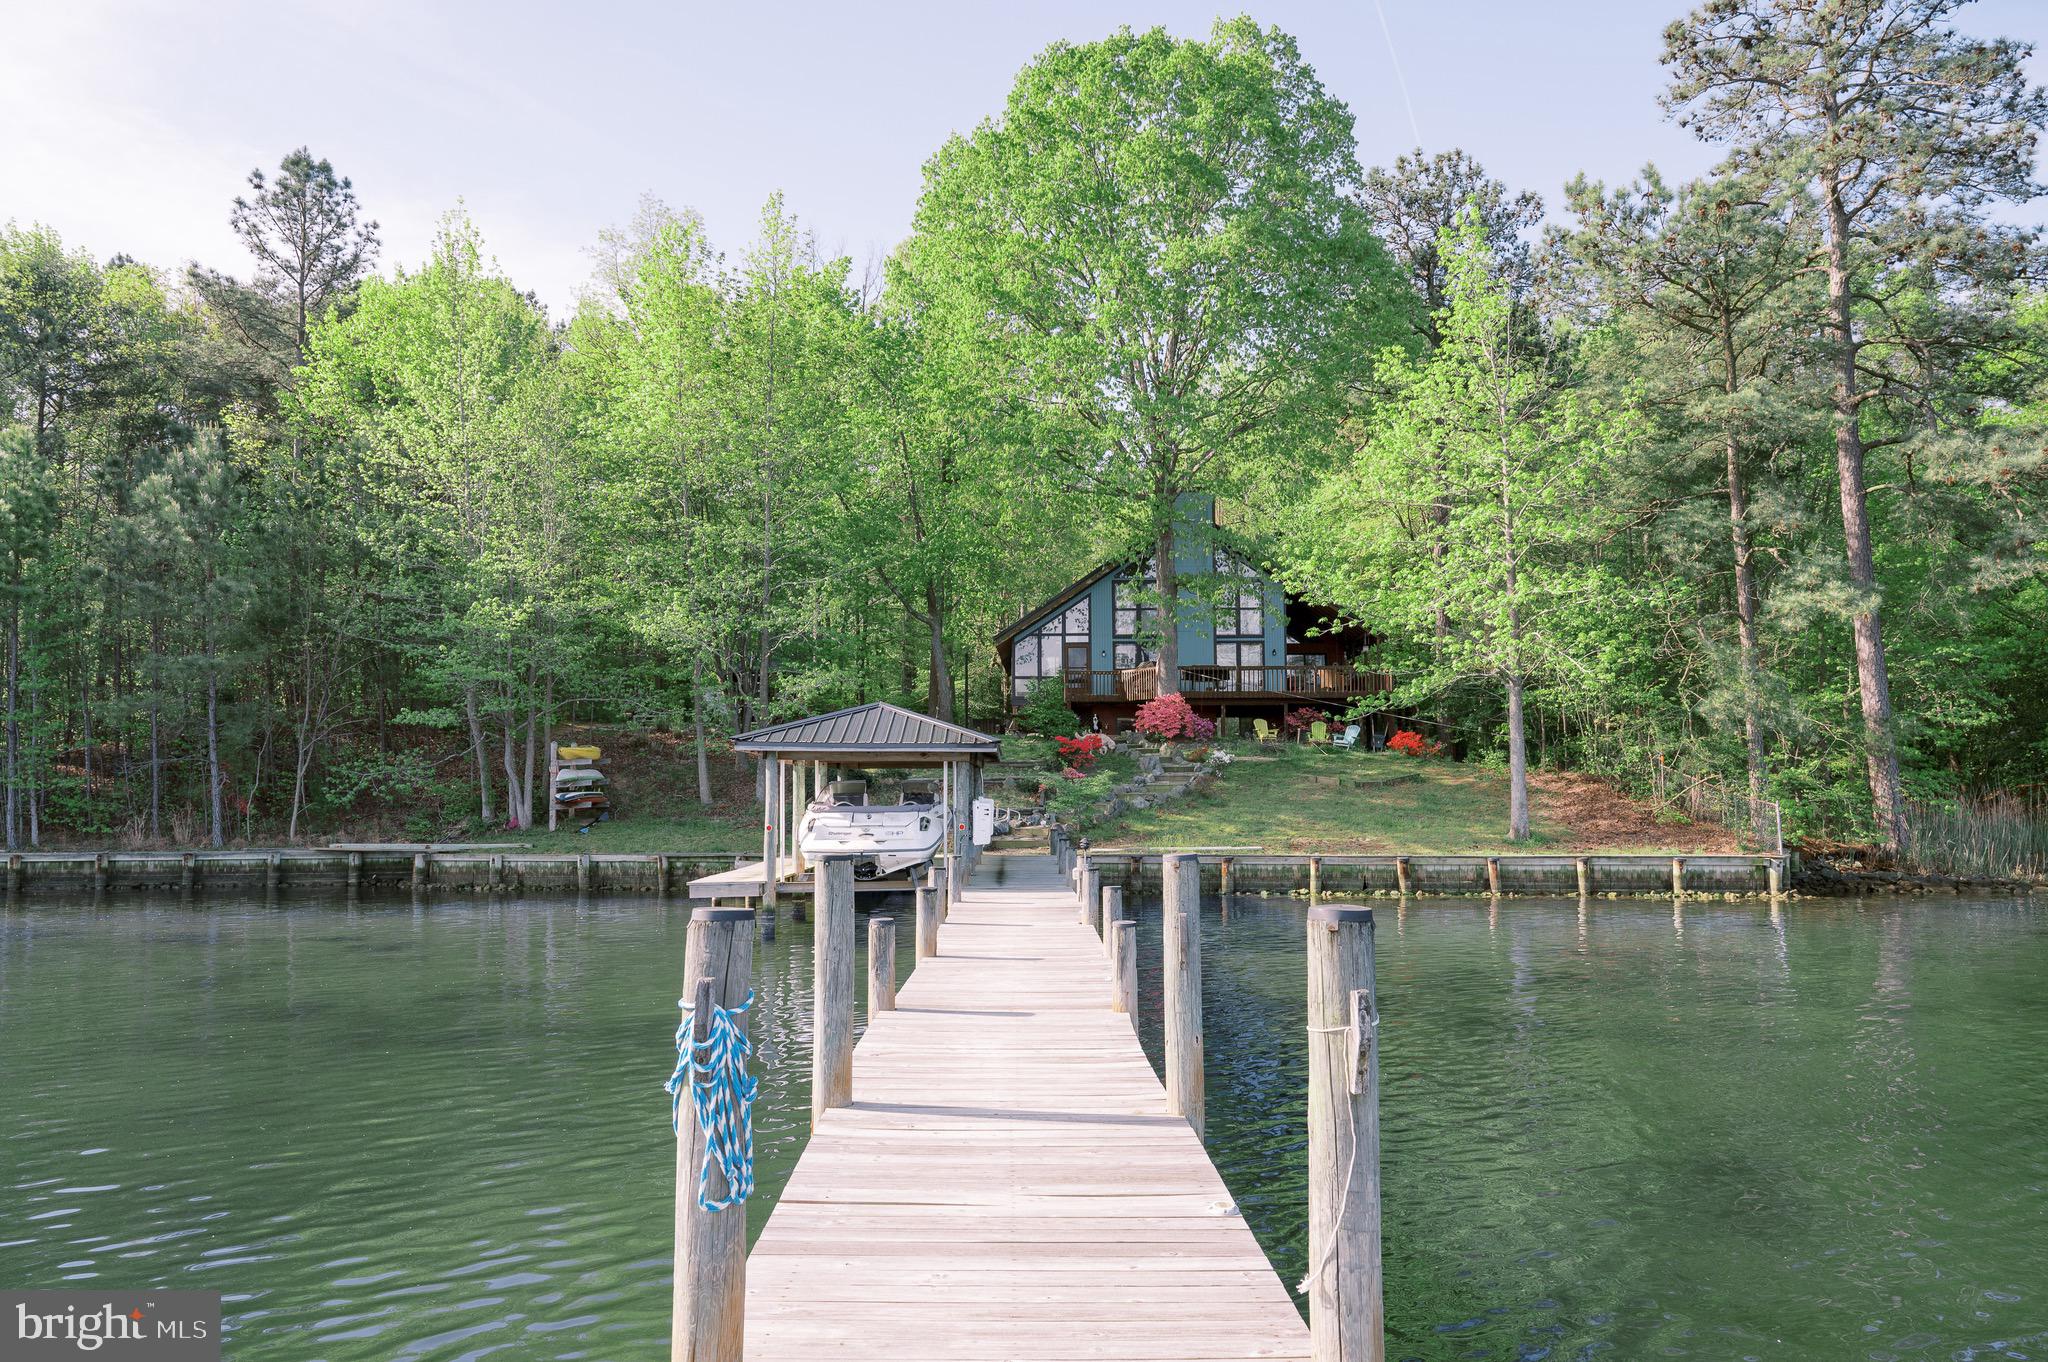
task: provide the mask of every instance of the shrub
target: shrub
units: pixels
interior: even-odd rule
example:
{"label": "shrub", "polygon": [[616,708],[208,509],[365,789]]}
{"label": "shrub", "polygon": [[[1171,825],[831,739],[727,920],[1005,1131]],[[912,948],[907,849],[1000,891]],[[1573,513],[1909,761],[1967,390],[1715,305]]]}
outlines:
{"label": "shrub", "polygon": [[1161,695],[1139,707],[1134,726],[1139,732],[1160,740],[1185,738],[1205,741],[1214,737],[1216,730],[1215,721],[1195,713],[1182,694],[1171,692]]}
{"label": "shrub", "polygon": [[1424,738],[1420,733],[1412,730],[1398,730],[1387,741],[1388,750],[1415,757],[1436,757],[1444,751],[1441,743]]}
{"label": "shrub", "polygon": [[1067,703],[1064,679],[1058,675],[1040,679],[1031,685],[1015,715],[1018,726],[1027,732],[1050,735],[1073,732],[1081,727],[1080,719]]}
{"label": "shrub", "polygon": [[1326,722],[1328,716],[1322,711],[1312,707],[1304,706],[1285,712],[1282,723],[1283,731],[1290,734],[1306,732],[1317,722]]}
{"label": "shrub", "polygon": [[1084,772],[1091,768],[1105,747],[1105,740],[1101,734],[1092,733],[1077,737],[1059,737],[1055,739],[1061,760],[1065,766]]}

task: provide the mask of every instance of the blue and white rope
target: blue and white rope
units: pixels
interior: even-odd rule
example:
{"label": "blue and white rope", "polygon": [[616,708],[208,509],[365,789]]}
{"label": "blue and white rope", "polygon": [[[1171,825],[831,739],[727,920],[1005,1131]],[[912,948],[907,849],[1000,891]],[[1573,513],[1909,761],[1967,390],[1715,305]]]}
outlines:
{"label": "blue and white rope", "polygon": [[[694,1020],[688,999],[678,999],[684,1015],[676,1034],[677,1063],[664,1088],[672,1096],[672,1127],[679,1134],[684,1089],[688,1088],[695,1118],[705,1137],[705,1151],[699,1174],[698,1206],[715,1213],[746,1200],[754,1188],[751,1112],[759,1081],[747,1072],[752,1043],[735,1019],[751,1007],[756,997],[751,990],[745,1002],[728,1010],[713,1004],[705,1041],[692,1042]],[[727,1197],[715,1200],[709,1196],[710,1175],[714,1166],[724,1175]]]}

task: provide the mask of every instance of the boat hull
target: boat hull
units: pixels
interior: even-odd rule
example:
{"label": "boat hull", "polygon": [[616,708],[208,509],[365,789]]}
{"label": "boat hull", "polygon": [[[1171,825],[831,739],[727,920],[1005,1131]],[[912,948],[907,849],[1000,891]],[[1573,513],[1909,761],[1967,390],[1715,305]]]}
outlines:
{"label": "boat hull", "polygon": [[946,809],[935,805],[898,805],[894,806],[855,806],[808,810],[798,826],[798,845],[807,861],[817,862],[828,857],[851,856],[856,878],[869,879],[890,875],[930,861],[942,846],[946,827]]}

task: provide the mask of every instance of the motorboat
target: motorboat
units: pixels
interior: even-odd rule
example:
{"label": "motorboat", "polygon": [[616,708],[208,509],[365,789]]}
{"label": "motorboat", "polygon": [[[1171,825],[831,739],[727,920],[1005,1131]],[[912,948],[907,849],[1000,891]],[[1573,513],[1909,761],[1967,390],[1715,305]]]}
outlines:
{"label": "motorboat", "polygon": [[836,856],[852,856],[856,879],[874,879],[929,862],[940,849],[945,835],[947,811],[939,799],[936,782],[928,780],[903,781],[895,804],[869,804],[866,780],[834,780],[807,807],[798,827],[798,847],[808,862]]}

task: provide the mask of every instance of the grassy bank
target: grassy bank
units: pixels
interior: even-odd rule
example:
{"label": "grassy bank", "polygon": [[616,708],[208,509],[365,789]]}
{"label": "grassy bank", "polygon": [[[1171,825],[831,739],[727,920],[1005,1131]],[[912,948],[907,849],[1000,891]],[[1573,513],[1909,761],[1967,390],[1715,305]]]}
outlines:
{"label": "grassy bank", "polygon": [[1508,797],[1506,773],[1479,766],[1381,753],[1347,753],[1290,746],[1243,750],[1212,787],[1163,807],[1136,811],[1086,831],[1100,847],[1245,846],[1272,852],[1405,852],[1441,854],[1543,850],[1697,852],[1735,849],[1726,831],[1655,813],[1585,778],[1538,774],[1532,778],[1532,838],[1515,844],[1506,837]]}

